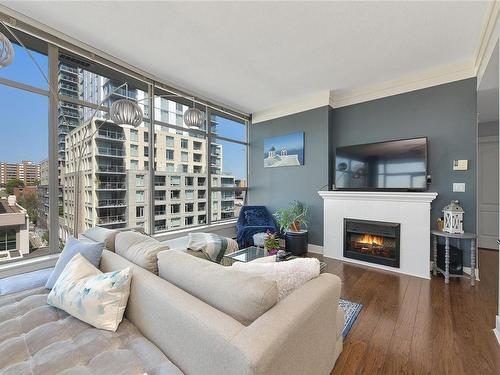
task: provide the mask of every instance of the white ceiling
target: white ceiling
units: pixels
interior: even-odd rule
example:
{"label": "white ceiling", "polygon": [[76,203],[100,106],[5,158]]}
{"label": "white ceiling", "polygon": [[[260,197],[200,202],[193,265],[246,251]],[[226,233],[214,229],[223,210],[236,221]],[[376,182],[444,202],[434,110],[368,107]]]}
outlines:
{"label": "white ceiling", "polygon": [[488,6],[487,2],[223,2],[22,2],[2,1],[3,4],[38,21],[159,77],[168,83],[249,113],[271,108],[321,92],[332,90],[349,90],[374,85],[448,65],[471,63],[478,45]]}

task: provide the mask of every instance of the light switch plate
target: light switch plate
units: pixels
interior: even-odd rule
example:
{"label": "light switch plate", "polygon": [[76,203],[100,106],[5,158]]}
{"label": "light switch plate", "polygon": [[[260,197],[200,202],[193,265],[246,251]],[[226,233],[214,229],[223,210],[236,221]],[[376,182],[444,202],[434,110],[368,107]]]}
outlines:
{"label": "light switch plate", "polygon": [[453,170],[461,171],[465,171],[468,170],[468,160],[454,160],[453,163]]}
{"label": "light switch plate", "polygon": [[465,183],[453,183],[453,192],[465,192]]}

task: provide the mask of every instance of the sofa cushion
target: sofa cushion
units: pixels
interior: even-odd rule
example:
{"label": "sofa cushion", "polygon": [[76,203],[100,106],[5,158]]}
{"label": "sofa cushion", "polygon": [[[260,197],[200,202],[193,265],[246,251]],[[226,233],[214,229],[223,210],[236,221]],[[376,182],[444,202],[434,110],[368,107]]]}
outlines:
{"label": "sofa cushion", "polygon": [[161,251],[168,250],[168,246],[152,238],[140,233],[131,231],[127,231],[125,232],[121,232],[116,235],[115,242],[115,252],[137,265],[155,274],[158,274],[157,254]]}
{"label": "sofa cushion", "polygon": [[229,315],[243,324],[247,326],[277,303],[278,297],[278,291],[276,282],[262,277],[249,274],[242,272],[194,257],[182,252],[172,251],[158,253],[159,276],[208,304]]}
{"label": "sofa cushion", "polygon": [[0,297],[0,370],[2,374],[126,374],[182,374],[180,370],[154,345],[142,335],[136,327],[125,318],[115,332],[97,329],[69,315],[60,309],[47,305],[47,290],[43,288],[36,288],[31,290]]}
{"label": "sofa cushion", "polygon": [[270,280],[276,281],[278,289],[278,300],[284,299],[295,290],[299,288],[308,281],[320,275],[320,267],[319,260],[315,258],[298,258],[287,261],[277,262],[267,261],[269,257],[265,257],[263,262],[250,262],[246,263],[240,262],[235,262],[232,266],[232,268],[254,275],[258,275]]}
{"label": "sofa cushion", "polygon": [[62,252],[59,257],[53,271],[46,284],[46,288],[51,289],[66,266],[73,256],[79,253],[93,265],[98,268],[104,247],[104,242],[93,243],[83,242],[72,237],[69,237]]}
{"label": "sofa cushion", "polygon": [[118,232],[119,231],[96,226],[86,230],[86,231],[80,235],[95,242],[104,242],[106,249],[110,251],[115,251],[115,238]]}
{"label": "sofa cushion", "polygon": [[130,268],[108,273],[103,273],[92,265],[82,255],[76,254],[64,269],[47,298],[48,304],[61,309],[75,317],[100,329],[115,331],[122,320],[130,292],[131,272]]}

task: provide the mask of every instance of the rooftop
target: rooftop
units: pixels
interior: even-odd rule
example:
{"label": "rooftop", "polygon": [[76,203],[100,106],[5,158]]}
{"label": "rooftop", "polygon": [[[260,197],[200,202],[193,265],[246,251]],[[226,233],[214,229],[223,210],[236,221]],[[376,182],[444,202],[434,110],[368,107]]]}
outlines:
{"label": "rooftop", "polygon": [[18,205],[10,206],[9,205],[6,199],[0,199],[0,214],[5,214],[20,213],[21,211]]}

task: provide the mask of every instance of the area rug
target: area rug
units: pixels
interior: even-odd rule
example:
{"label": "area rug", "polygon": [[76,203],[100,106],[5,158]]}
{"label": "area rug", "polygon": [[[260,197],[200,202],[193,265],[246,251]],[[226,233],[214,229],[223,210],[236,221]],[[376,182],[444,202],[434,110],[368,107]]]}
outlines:
{"label": "area rug", "polygon": [[363,306],[362,304],[343,299],[339,299],[339,306],[344,310],[345,314],[345,321],[344,326],[342,331],[342,335],[344,339],[346,338],[358,316]]}

